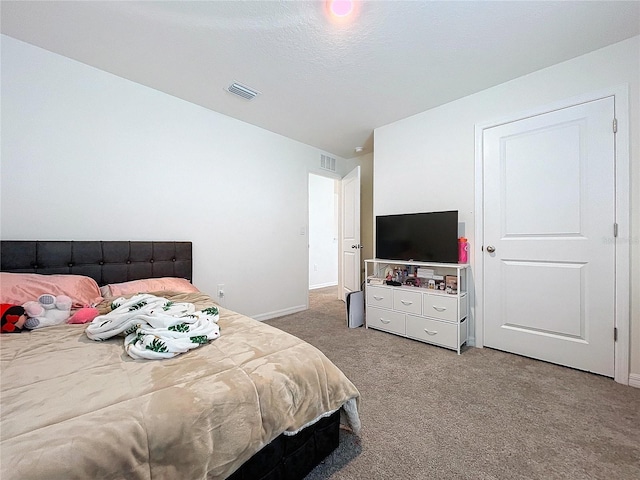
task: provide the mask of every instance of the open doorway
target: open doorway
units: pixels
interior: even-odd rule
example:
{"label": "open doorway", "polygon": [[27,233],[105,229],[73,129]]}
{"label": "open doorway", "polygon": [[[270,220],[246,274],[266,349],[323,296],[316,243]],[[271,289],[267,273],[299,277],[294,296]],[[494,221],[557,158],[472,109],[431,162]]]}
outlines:
{"label": "open doorway", "polygon": [[[343,178],[309,173],[308,197],[309,205],[309,266],[309,289],[323,288],[338,284],[338,298],[344,301],[348,293],[361,289],[361,279],[363,272],[363,265],[361,259],[371,254],[371,242],[367,242],[369,246],[361,244],[361,231],[364,227],[365,238],[372,238],[372,163],[368,161],[365,169],[360,165],[356,165]],[[362,188],[363,170],[366,186]]]}
{"label": "open doorway", "polygon": [[309,206],[309,290],[338,285],[338,261],[339,253],[338,249],[339,207],[339,183],[336,179],[310,173],[308,182]]}

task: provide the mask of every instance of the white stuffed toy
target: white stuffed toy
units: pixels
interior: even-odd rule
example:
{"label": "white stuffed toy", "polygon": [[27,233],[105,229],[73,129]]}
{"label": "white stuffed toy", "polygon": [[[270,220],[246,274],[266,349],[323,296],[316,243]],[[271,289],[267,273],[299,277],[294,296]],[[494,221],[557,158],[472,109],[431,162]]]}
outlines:
{"label": "white stuffed toy", "polygon": [[49,294],[42,294],[37,301],[31,301],[24,304],[23,307],[28,317],[23,327],[31,330],[44,327],[61,324],[69,319],[72,303],[72,299],[65,295],[56,296]]}

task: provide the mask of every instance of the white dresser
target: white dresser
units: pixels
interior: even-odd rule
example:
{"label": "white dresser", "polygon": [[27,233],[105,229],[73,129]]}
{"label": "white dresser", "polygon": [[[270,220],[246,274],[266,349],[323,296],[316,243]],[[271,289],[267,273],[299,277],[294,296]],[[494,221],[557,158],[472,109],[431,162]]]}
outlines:
{"label": "white dresser", "polygon": [[[425,342],[456,350],[460,354],[460,348],[467,340],[468,296],[467,289],[467,264],[447,264],[377,259],[365,260],[366,286],[366,328],[373,328]],[[457,290],[452,293],[436,288],[427,288],[404,284],[396,286],[384,284],[386,273],[390,270],[414,271],[419,268],[434,272],[434,277],[456,278]],[[418,274],[413,273],[406,276],[405,281],[417,283]]]}

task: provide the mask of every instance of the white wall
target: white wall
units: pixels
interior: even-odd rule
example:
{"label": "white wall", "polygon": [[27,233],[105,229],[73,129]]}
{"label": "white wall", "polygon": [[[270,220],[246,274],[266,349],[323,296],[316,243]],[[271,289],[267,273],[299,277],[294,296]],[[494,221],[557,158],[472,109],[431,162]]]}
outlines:
{"label": "white wall", "polygon": [[[262,319],[306,308],[308,297],[307,181],[309,171],[319,171],[319,150],[27,44],[2,35],[2,59],[1,234],[3,239],[46,240],[180,240],[193,242],[195,286],[215,296],[217,284],[225,284],[225,306]],[[344,159],[338,159],[338,173],[344,173]]]}
{"label": "white wall", "polygon": [[338,285],[338,193],[336,187],[336,179],[310,173],[309,178],[309,289]]}
{"label": "white wall", "polygon": [[[628,40],[534,73],[380,128],[375,130],[374,199],[374,214],[381,214],[458,209],[472,246],[474,242],[475,186],[474,160],[474,129],[476,124],[482,124],[558,101],[623,84],[629,84],[630,117],[631,187],[631,234],[629,239],[621,239],[621,244],[631,242],[631,373],[640,374],[640,102],[640,36]],[[474,260],[473,251],[470,258],[473,265]]]}

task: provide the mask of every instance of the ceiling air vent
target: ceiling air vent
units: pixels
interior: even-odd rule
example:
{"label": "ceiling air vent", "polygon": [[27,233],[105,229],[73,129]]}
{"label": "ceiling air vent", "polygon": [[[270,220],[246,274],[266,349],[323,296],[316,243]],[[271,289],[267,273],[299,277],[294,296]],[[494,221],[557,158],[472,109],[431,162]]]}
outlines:
{"label": "ceiling air vent", "polygon": [[336,159],[323,154],[321,154],[320,159],[320,167],[323,169],[328,170],[334,172],[336,171]]}
{"label": "ceiling air vent", "polygon": [[227,91],[233,94],[241,97],[248,100],[251,100],[261,93],[247,86],[235,82],[227,87]]}

